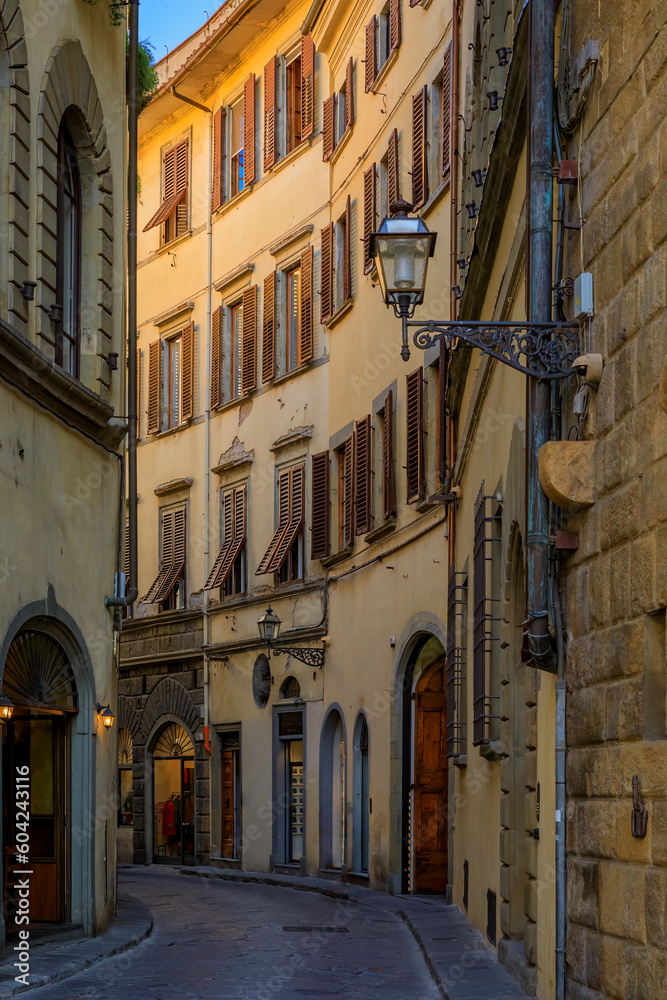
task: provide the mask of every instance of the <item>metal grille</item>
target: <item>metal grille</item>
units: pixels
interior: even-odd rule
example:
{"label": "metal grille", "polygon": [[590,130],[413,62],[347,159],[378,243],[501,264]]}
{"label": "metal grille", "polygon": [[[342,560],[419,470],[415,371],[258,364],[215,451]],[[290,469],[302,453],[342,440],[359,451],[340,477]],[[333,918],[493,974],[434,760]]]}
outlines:
{"label": "metal grille", "polygon": [[475,747],[492,739],[492,725],[500,718],[496,707],[500,696],[493,693],[492,673],[494,656],[494,645],[498,643],[497,624],[500,620],[498,610],[500,595],[489,591],[488,583],[492,580],[493,547],[495,542],[500,542],[500,533],[494,534],[494,527],[501,523],[501,513],[489,514],[488,510],[491,502],[499,508],[500,498],[484,494],[483,480],[475,503],[474,584],[474,611],[473,742]]}
{"label": "metal grille", "polygon": [[167,725],[161,733],[158,739],[153,752],[154,758],[169,758],[194,757],[194,749],[192,741],[186,731],[176,723],[172,723]]}
{"label": "metal grille", "polygon": [[118,733],[117,760],[119,766],[133,764],[133,741],[131,733],[127,728],[121,727]]}
{"label": "metal grille", "polygon": [[467,733],[466,710],[467,656],[465,632],[465,617],[467,612],[468,573],[456,573],[454,563],[450,569],[448,592],[447,655],[447,757],[457,757],[466,753],[466,737]]}
{"label": "metal grille", "polygon": [[496,893],[491,890],[487,890],[487,927],[486,932],[488,940],[495,945],[496,943],[496,917],[497,905]]}

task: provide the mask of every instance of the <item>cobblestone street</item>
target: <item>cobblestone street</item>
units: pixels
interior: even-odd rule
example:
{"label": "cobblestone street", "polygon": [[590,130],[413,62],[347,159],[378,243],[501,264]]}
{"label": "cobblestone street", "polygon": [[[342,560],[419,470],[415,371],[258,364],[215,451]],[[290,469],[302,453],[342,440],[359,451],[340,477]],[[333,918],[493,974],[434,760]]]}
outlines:
{"label": "cobblestone street", "polygon": [[414,938],[399,916],[377,913],[357,903],[267,885],[184,878],[170,870],[136,868],[120,875],[120,887],[148,904],[154,916],[154,929],[150,938],[132,951],[100,963],[62,983],[30,991],[30,995],[48,1000],[81,1000],[94,997],[103,1000],[269,1000],[316,1000],[339,996],[361,1000],[435,1000],[440,996]]}

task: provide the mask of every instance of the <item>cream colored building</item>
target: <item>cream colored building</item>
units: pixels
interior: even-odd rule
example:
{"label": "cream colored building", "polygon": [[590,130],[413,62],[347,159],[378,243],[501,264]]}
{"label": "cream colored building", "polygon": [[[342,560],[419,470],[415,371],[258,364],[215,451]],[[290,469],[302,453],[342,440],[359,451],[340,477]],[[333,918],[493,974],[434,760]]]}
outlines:
{"label": "cream colored building", "polygon": [[[3,6],[0,22],[0,146],[3,164],[1,206],[3,244],[0,258],[0,484],[2,503],[0,538],[0,661],[4,696],[14,702],[13,718],[3,724],[3,907],[0,940],[17,929],[16,847],[29,842],[31,944],[41,928],[68,927],[89,935],[105,930],[115,908],[116,728],[106,731],[96,708],[116,704],[114,615],[104,604],[112,596],[120,556],[119,513],[125,428],[124,379],[116,360],[124,354],[125,223],[124,186],[126,173],[125,30],[111,25],[109,6],[76,3],[46,5],[13,0]],[[28,830],[17,807],[29,784],[30,800]]]}

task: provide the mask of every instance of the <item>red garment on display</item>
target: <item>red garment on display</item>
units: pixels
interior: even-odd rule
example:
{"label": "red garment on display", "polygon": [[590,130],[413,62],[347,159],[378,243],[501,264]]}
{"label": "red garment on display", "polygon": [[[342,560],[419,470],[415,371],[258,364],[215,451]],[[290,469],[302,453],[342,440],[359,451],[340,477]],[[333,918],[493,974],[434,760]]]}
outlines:
{"label": "red garment on display", "polygon": [[175,812],[175,806],[173,801],[168,801],[164,803],[162,821],[163,819],[163,834],[168,835],[172,835],[176,833],[174,818]]}

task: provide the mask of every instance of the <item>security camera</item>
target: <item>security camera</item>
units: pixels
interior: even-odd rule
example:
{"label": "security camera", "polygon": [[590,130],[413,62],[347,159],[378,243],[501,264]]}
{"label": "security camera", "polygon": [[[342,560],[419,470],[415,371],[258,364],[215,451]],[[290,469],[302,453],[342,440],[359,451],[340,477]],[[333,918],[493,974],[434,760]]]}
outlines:
{"label": "security camera", "polygon": [[601,354],[587,354],[577,357],[574,361],[572,366],[575,372],[585,380],[589,384],[596,385],[600,382],[603,370],[603,360]]}

